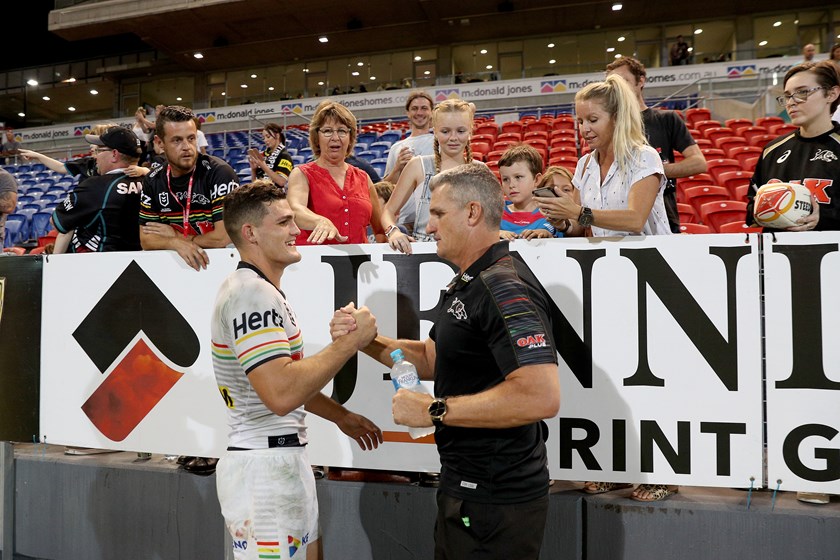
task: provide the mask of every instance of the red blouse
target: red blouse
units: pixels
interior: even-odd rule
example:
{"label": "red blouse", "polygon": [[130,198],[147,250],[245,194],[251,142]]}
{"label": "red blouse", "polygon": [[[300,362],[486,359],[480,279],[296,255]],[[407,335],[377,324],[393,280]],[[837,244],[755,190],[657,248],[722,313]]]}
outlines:
{"label": "red blouse", "polygon": [[[310,162],[297,166],[304,174],[309,184],[309,194],[307,207],[315,213],[328,219],[336,226],[340,235],[349,237],[346,243],[358,244],[367,242],[367,227],[371,220],[372,212],[368,182],[368,174],[348,163],[343,190],[339,187],[328,171],[314,162]],[[297,245],[306,245],[310,244],[307,240],[312,230],[302,230],[297,239]],[[338,244],[335,239],[323,244]]]}

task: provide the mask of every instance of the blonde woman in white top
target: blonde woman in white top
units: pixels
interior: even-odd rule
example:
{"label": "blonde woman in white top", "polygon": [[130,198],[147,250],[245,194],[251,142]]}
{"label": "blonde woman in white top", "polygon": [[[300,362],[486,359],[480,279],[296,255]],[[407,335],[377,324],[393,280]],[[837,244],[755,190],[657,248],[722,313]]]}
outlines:
{"label": "blonde woman in white top", "polygon": [[591,152],[578,161],[573,183],[580,192],[580,203],[558,191],[558,198],[537,197],[538,204],[550,221],[573,220],[573,228],[579,232],[588,226],[592,236],[664,235],[671,234],[664,205],[663,196],[666,179],[660,156],[647,142],[633,92],[624,80],[617,76],[609,76],[605,81],[591,84],[576,94],[575,101],[577,119],[581,135],[591,148]]}

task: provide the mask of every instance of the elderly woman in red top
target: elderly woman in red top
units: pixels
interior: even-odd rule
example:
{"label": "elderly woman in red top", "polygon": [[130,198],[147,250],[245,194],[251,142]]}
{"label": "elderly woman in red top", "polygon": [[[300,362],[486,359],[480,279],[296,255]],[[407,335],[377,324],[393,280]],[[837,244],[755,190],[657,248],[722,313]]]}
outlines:
{"label": "elderly woman in red top", "polygon": [[367,243],[367,225],[372,224],[375,233],[382,234],[379,202],[372,182],[365,172],[345,162],[345,158],[352,153],[356,137],[356,119],[346,107],[333,101],[325,100],[317,108],[310,125],[309,135],[310,143],[315,160],[295,167],[290,174],[287,186],[287,198],[295,214],[295,222],[302,231],[297,240],[300,245],[314,244]]}

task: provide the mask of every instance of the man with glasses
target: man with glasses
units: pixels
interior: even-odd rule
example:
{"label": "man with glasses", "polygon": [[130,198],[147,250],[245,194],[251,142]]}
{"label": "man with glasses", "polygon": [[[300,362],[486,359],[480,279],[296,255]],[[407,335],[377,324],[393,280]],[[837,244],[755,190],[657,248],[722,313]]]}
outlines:
{"label": "man with glasses", "polygon": [[[659,152],[668,181],[663,194],[667,216],[672,233],[680,233],[680,222],[676,204],[676,179],[706,172],[707,168],[705,157],[688,130],[684,122],[675,112],[649,108],[646,104],[643,95],[643,90],[646,80],[646,70],[643,64],[633,57],[620,57],[606,67],[607,75],[614,74],[623,78],[635,92],[641,113],[646,136],[651,146]],[[675,162],[674,151],[678,151],[684,156],[681,161]]]}
{"label": "man with glasses", "polygon": [[156,115],[154,142],[163,149],[167,164],[154,169],[144,178],[139,217],[141,246],[145,250],[175,250],[190,267],[198,271],[207,268],[210,259],[204,249],[226,247],[230,241],[224,229],[222,207],[225,195],[239,186],[237,175],[230,165],[219,158],[199,153],[196,141],[197,131],[193,111],[180,106],[167,106]]}
{"label": "man with glasses", "polygon": [[[396,185],[405,166],[413,156],[433,155],[434,139],[431,128],[431,117],[434,104],[430,95],[424,91],[415,91],[408,96],[405,107],[409,125],[408,136],[392,145],[389,151],[383,180],[388,181]],[[397,221],[397,225],[414,224],[416,211],[414,198],[410,197],[401,210]]]}
{"label": "man with glasses", "polygon": [[263,129],[262,134],[265,145],[265,151],[261,152],[256,148],[249,148],[248,155],[252,181],[266,177],[270,178],[278,187],[285,188],[289,176],[294,166],[291,156],[285,147],[285,137],[282,127],[276,123],[267,123]]}
{"label": "man with glasses", "polygon": [[[70,241],[67,251],[75,253],[113,251],[133,251],[140,250],[139,232],[136,224],[142,185],[141,179],[126,176],[126,167],[137,164],[142,153],[140,141],[132,131],[115,125],[100,135],[89,134],[84,138],[92,145],[91,154],[95,158],[98,174],[85,178],[55,209],[50,221],[57,231]],[[64,252],[64,247],[58,247],[57,252]]]}

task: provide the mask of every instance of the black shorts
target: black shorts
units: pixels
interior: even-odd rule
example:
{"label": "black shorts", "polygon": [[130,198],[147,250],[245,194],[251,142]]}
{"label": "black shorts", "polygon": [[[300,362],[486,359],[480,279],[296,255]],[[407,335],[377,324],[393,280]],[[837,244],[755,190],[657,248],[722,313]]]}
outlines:
{"label": "black shorts", "polygon": [[435,560],[486,560],[504,558],[515,558],[519,560],[538,560],[545,530],[549,500],[547,490],[546,495],[534,501],[515,504],[488,504],[469,502],[437,492],[438,511],[435,529]]}

